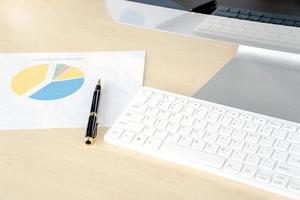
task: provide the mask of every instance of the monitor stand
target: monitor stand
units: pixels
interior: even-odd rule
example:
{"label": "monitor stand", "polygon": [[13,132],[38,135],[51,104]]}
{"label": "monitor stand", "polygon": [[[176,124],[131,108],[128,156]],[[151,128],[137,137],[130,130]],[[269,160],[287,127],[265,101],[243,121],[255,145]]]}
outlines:
{"label": "monitor stand", "polygon": [[288,120],[300,123],[300,54],[295,54],[282,52],[256,48],[244,46],[240,46],[235,57],[227,64],[210,80],[193,96],[197,98],[225,105],[250,111],[263,114],[274,117]]}

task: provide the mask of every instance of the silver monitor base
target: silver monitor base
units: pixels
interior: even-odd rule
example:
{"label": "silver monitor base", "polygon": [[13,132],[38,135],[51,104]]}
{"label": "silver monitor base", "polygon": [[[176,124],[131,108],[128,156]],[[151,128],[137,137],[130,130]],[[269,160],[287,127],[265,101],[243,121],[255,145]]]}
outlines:
{"label": "silver monitor base", "polygon": [[280,52],[244,46],[240,46],[236,56],[227,64],[210,80],[194,95],[194,97],[229,106],[288,120],[300,123],[300,55],[296,54]]}

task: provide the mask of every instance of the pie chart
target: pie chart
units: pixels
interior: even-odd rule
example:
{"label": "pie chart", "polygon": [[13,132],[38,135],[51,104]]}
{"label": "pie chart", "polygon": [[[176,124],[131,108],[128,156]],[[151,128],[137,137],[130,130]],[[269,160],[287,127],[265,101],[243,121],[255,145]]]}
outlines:
{"label": "pie chart", "polygon": [[14,92],[15,93],[20,96],[27,96],[32,99],[39,100],[52,100],[61,99],[71,95],[80,89],[84,82],[84,73],[80,69],[76,67],[72,67],[65,64],[57,64],[55,65],[43,64],[33,66],[29,67],[17,73],[13,78],[11,83],[11,87]]}

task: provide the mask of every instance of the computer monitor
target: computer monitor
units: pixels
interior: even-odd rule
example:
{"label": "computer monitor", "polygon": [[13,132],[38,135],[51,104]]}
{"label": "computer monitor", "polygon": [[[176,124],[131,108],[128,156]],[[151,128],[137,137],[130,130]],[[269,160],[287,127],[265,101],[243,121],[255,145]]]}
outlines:
{"label": "computer monitor", "polygon": [[300,53],[300,1],[296,0],[222,0],[215,1],[205,0],[108,0],[107,3],[108,10],[112,17],[116,20],[124,23],[171,32],[197,37],[202,37],[252,46],[276,50],[296,53]]}
{"label": "computer monitor", "polygon": [[214,102],[296,122],[300,122],[300,15],[300,0],[294,0],[180,0],[107,0],[107,9],[112,18],[119,22],[141,27],[181,34],[186,36],[210,39],[238,44],[239,48],[235,57],[228,63],[207,83],[195,93],[195,97]]}

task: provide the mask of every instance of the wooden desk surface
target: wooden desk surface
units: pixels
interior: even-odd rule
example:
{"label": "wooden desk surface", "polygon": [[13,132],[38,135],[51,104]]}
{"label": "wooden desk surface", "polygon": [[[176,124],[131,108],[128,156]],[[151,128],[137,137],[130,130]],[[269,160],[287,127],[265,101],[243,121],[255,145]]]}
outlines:
{"label": "wooden desk surface", "polygon": [[[97,199],[160,200],[171,199],[175,200],[188,199],[282,199],[279,196],[196,170],[148,157],[103,143],[103,135],[105,131],[103,128],[95,146],[87,146],[83,144],[84,129],[53,129],[49,130],[0,131],[0,200],[37,200],[72,199],[76,200]],[[187,95],[191,95],[217,72],[234,54],[237,47],[233,45],[215,42],[203,39],[190,38],[172,34],[142,29],[119,24],[112,21],[105,9],[105,0],[6,0],[1,2],[0,11],[0,52],[54,52],[87,51],[134,50],[147,50],[145,74],[145,85],[176,92]]]}

